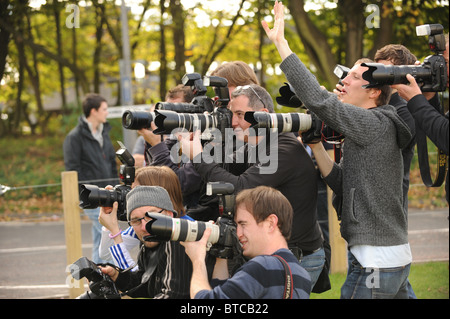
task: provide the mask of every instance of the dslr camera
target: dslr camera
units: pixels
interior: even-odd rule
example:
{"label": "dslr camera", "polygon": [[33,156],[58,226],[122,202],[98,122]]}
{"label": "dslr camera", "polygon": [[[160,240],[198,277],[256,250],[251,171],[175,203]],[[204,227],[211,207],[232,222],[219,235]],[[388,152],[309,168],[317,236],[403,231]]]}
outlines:
{"label": "dslr camera", "polygon": [[370,83],[364,86],[366,88],[378,87],[383,85],[404,84],[409,84],[406,75],[410,74],[414,77],[421,88],[422,92],[441,92],[446,90],[446,85],[448,80],[447,75],[446,61],[443,55],[446,46],[445,39],[443,32],[444,28],[439,24],[428,24],[415,27],[417,36],[423,36],[428,35],[428,41],[430,49],[436,54],[427,57],[421,65],[403,65],[399,66],[389,65],[385,65],[378,63],[363,63],[362,66],[367,66],[369,69],[363,73],[363,78]]}
{"label": "dslr camera", "polygon": [[210,228],[212,231],[208,241],[211,246],[209,251],[211,255],[220,258],[228,259],[232,258],[240,253],[240,247],[236,232],[236,225],[233,214],[235,198],[233,185],[228,183],[214,182],[207,183],[207,195],[220,195],[222,207],[222,214],[217,220],[215,224],[199,221],[190,221],[185,219],[173,218],[161,214],[153,213],[145,213],[151,219],[146,225],[146,230],[150,235],[143,238],[148,241],[197,241],[201,239],[206,228]]}
{"label": "dslr camera", "polygon": [[[122,117],[122,124],[124,128],[137,130],[143,128],[149,128],[152,121],[158,128],[153,132],[156,134],[170,134],[174,128],[181,128],[190,131],[200,128],[202,132],[207,129],[218,128],[223,134],[226,127],[231,127],[232,113],[226,108],[229,101],[228,81],[224,78],[213,76],[206,76],[202,79],[200,74],[196,73],[188,73],[183,76],[182,80],[182,84],[186,86],[190,86],[194,94],[193,100],[189,103],[181,103],[159,102],[155,105],[155,112],[132,111],[132,110],[125,111]],[[219,98],[214,100],[207,96],[207,87],[214,87],[215,95]]]}
{"label": "dslr camera", "polygon": [[80,198],[80,208],[87,209],[102,207],[112,207],[114,202],[118,201],[118,209],[117,214],[118,220],[125,221],[127,220],[126,207],[126,196],[131,189],[131,186],[135,178],[135,161],[133,157],[124,145],[119,140],[118,142],[121,147],[116,153],[116,155],[122,163],[120,167],[119,174],[120,179],[123,184],[116,185],[112,190],[101,188],[95,185],[83,184],[81,185]]}
{"label": "dslr camera", "polygon": [[[165,103],[161,102],[156,104],[155,117],[154,122],[157,128],[154,132],[156,134],[171,134],[172,130],[177,128],[184,129],[190,132],[197,130],[203,132],[206,130],[218,129],[224,137],[226,127],[230,129],[232,120],[232,113],[227,107],[229,100],[228,81],[224,78],[216,76],[206,76],[202,79],[199,73],[191,73],[183,76],[182,83],[186,86],[191,86],[195,96],[190,104],[176,103]],[[214,100],[205,95],[207,91],[207,87],[213,87],[217,98]],[[184,110],[190,110],[188,113]]]}
{"label": "dslr camera", "polygon": [[77,280],[80,280],[85,277],[89,280],[90,284],[89,285],[90,291],[86,292],[78,297],[76,299],[120,299],[121,296],[114,283],[108,275],[102,273],[95,263],[85,257],[82,257],[75,262],[69,267],[72,277]]}
{"label": "dslr camera", "polygon": [[[251,124],[251,128],[255,129],[267,129],[279,132],[296,132],[303,131],[302,136],[303,143],[316,143],[325,140],[329,143],[335,144],[339,143],[344,137],[326,125],[312,112],[304,113],[278,113],[256,112],[251,111],[244,114],[244,119]],[[303,103],[298,97],[289,83],[285,83],[279,90],[280,96],[276,96],[277,103],[281,105],[294,108],[303,107]],[[346,77],[350,69],[344,66],[338,64],[333,71],[340,81]]]}

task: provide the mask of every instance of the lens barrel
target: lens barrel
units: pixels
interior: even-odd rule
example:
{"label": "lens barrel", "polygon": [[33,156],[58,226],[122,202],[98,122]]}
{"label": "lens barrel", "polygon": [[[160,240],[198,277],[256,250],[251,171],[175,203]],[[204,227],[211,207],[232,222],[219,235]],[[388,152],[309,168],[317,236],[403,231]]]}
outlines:
{"label": "lens barrel", "polygon": [[178,113],[174,111],[169,111],[159,110],[155,112],[156,116],[154,122],[157,127],[157,129],[153,131],[156,134],[171,134],[172,130],[177,128],[184,129],[190,132],[200,129],[202,132],[206,129],[211,129],[217,127],[217,123],[215,116],[207,114],[187,113]]}
{"label": "lens barrel", "polygon": [[312,124],[312,120],[311,115],[302,113],[279,113],[257,112],[245,112],[244,119],[252,125],[251,127],[256,129],[261,128],[272,129],[276,129],[280,132],[292,132],[305,131],[310,129]]}
{"label": "lens barrel", "polygon": [[127,110],[123,113],[122,118],[122,126],[127,129],[134,130],[138,130],[144,128],[150,128],[153,121],[155,117],[155,113],[153,112]]}
{"label": "lens barrel", "polygon": [[152,218],[146,225],[146,229],[150,236],[146,236],[145,241],[166,241],[170,240],[175,241],[197,241],[201,239],[206,228],[211,228],[212,231],[208,241],[213,244],[218,242],[220,235],[220,231],[219,226],[209,223],[198,221],[191,221],[186,219],[176,218],[171,218],[171,217],[156,213],[146,213],[146,216]]}
{"label": "lens barrel", "polygon": [[117,192],[114,190],[100,189],[97,185],[81,184],[80,199],[80,207],[84,209],[90,209],[99,207],[112,207],[114,202],[118,200],[117,196]]}

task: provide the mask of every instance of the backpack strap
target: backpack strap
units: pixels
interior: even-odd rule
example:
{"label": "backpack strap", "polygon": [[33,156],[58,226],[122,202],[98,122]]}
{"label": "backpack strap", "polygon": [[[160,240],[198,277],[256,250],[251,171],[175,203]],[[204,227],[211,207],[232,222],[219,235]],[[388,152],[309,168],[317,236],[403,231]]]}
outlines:
{"label": "backpack strap", "polygon": [[292,299],[293,291],[293,278],[292,273],[290,267],[286,261],[285,260],[285,259],[278,255],[272,255],[275,257],[281,262],[284,268],[285,272],[285,286],[283,295],[283,299]]}

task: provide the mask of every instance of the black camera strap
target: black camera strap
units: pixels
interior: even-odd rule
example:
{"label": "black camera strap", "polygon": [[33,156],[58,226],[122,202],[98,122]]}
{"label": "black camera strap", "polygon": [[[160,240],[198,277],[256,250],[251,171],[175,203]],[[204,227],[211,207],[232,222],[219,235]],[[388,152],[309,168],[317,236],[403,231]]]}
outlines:
{"label": "black camera strap", "polygon": [[416,136],[418,159],[420,172],[424,185],[428,187],[439,187],[444,183],[447,167],[447,156],[442,150],[438,149],[437,152],[437,170],[436,175],[434,181],[433,181],[430,173],[430,169],[428,155],[427,138],[425,132],[420,128],[416,124]]}
{"label": "black camera strap", "polygon": [[271,255],[277,258],[282,264],[284,268],[285,272],[285,286],[283,295],[283,299],[292,299],[293,291],[293,278],[291,270],[288,264],[285,260],[285,259],[278,255]]}

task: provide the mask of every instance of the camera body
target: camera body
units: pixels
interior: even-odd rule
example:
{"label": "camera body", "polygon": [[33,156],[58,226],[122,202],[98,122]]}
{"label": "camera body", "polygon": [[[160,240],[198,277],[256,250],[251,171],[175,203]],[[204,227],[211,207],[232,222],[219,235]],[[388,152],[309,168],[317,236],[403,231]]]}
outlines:
{"label": "camera body", "polygon": [[363,73],[363,78],[370,83],[364,86],[366,88],[372,88],[384,85],[403,84],[408,84],[409,82],[406,78],[406,74],[411,74],[415,78],[417,83],[420,85],[423,92],[440,92],[445,91],[448,80],[446,62],[443,53],[445,50],[445,38],[443,32],[443,26],[439,24],[433,24],[429,25],[416,26],[416,32],[418,36],[428,35],[429,48],[436,54],[427,57],[421,65],[385,65],[378,63],[364,63],[360,65],[370,68]]}
{"label": "camera body", "polygon": [[199,221],[192,221],[185,219],[173,218],[160,214],[155,213],[145,214],[151,219],[146,225],[146,230],[150,235],[143,238],[148,241],[197,241],[201,239],[206,228],[211,228],[211,234],[207,242],[211,244],[210,250],[210,254],[216,257],[228,259],[239,254],[240,248],[236,233],[236,225],[233,214],[235,194],[233,196],[234,190],[233,185],[228,183],[208,183],[207,190],[207,195],[220,195],[223,209],[221,216],[218,218],[215,224]]}
{"label": "camera body", "polygon": [[77,280],[80,280],[85,277],[89,280],[90,284],[89,283],[90,292],[87,292],[79,296],[78,299],[120,299],[121,297],[114,283],[108,275],[102,273],[95,263],[85,257],[82,257],[76,261],[69,267],[72,277]]}
{"label": "camera body", "polygon": [[119,175],[120,179],[123,184],[116,185],[112,190],[101,188],[95,185],[83,184],[81,185],[80,198],[80,208],[89,209],[100,207],[112,207],[114,202],[118,201],[118,207],[117,214],[118,220],[125,221],[127,220],[126,205],[126,196],[131,189],[131,185],[134,181],[135,175],[135,161],[133,157],[124,145],[119,140],[118,142],[121,147],[116,153],[116,155],[123,164],[120,166]]}
{"label": "camera body", "polygon": [[[192,132],[196,130],[203,132],[213,129],[218,129],[224,137],[226,127],[230,129],[232,120],[232,113],[227,107],[229,100],[228,81],[224,78],[216,76],[206,76],[202,79],[199,73],[190,73],[183,76],[182,83],[186,86],[190,85],[195,96],[191,103],[166,103],[160,102],[156,104],[155,118],[154,122],[157,128],[154,131],[155,134],[171,134],[173,130],[178,128]],[[207,87],[213,87],[217,98],[214,100],[205,95],[207,90]]]}

